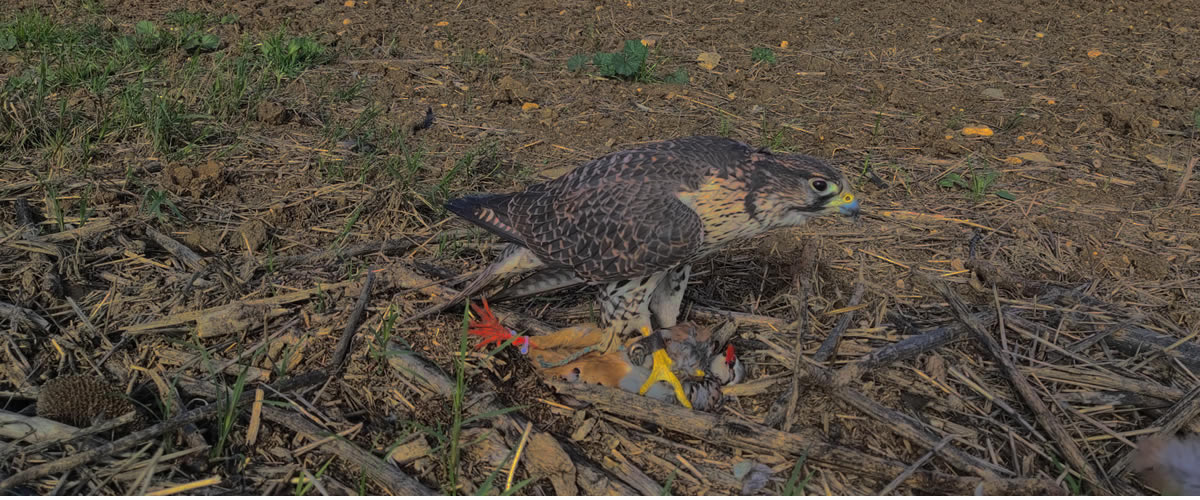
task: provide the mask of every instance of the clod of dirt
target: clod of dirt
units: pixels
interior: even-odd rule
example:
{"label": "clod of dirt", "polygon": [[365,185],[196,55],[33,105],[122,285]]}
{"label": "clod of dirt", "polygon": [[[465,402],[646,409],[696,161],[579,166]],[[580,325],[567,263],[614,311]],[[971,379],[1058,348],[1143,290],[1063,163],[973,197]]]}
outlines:
{"label": "clod of dirt", "polygon": [[504,441],[494,429],[486,428],[472,428],[464,430],[460,438],[461,442],[470,444],[464,451],[466,458],[472,462],[482,462],[494,468],[502,466],[508,458],[511,451]]}
{"label": "clod of dirt", "polygon": [[222,232],[212,229],[200,229],[185,234],[182,238],[183,243],[194,249],[198,249],[209,252],[221,250],[223,241]]}
{"label": "clod of dirt", "polygon": [[192,197],[201,197],[207,188],[220,178],[223,170],[221,164],[214,161],[210,161],[197,167],[179,166],[172,167],[166,170],[166,183],[181,188],[179,192],[189,192]]}
{"label": "clod of dirt", "polygon": [[195,169],[195,173],[198,180],[203,181],[215,180],[219,178],[223,170],[221,164],[211,160],[200,166]]}
{"label": "clod of dirt", "polygon": [[522,101],[522,102],[531,100],[533,96],[526,84],[517,80],[510,75],[506,75],[497,82],[498,87],[505,92],[502,100],[509,102]]}
{"label": "clod of dirt", "polygon": [[169,178],[172,183],[178,186],[183,187],[189,187],[194,176],[192,171],[189,167],[183,166],[177,166],[169,170]]}
{"label": "clod of dirt", "polygon": [[79,427],[90,426],[95,420],[112,419],[136,409],[118,388],[91,375],[61,376],[46,382],[41,388],[37,403],[37,412],[39,416]]}
{"label": "clod of dirt", "polygon": [[252,251],[256,251],[262,247],[268,240],[268,233],[266,224],[260,220],[254,219],[246,222],[241,225],[238,230],[244,244]]}
{"label": "clod of dirt", "polygon": [[259,121],[272,125],[281,125],[287,123],[292,117],[292,112],[280,103],[268,100],[264,100],[258,105],[257,112],[257,117]]}
{"label": "clod of dirt", "polygon": [[209,338],[244,332],[260,326],[271,318],[278,317],[288,311],[282,308],[274,308],[268,305],[253,305],[242,303],[237,303],[209,313],[196,319],[198,338]]}
{"label": "clod of dirt", "polygon": [[1146,137],[1150,130],[1150,119],[1140,112],[1137,107],[1126,103],[1114,103],[1102,112],[1104,121],[1108,127],[1119,134],[1130,136],[1131,138],[1138,139]]}

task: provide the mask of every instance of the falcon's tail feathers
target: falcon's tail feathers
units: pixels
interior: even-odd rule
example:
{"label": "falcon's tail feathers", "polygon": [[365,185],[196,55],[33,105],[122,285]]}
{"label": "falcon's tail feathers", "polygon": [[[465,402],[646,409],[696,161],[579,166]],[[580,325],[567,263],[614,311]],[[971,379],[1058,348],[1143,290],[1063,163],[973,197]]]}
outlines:
{"label": "falcon's tail feathers", "polygon": [[497,292],[488,298],[493,302],[499,302],[505,300],[512,300],[586,283],[575,272],[569,269],[551,269],[535,273]]}
{"label": "falcon's tail feathers", "polygon": [[445,204],[446,209],[462,218],[491,232],[513,243],[521,245],[525,244],[522,237],[508,222],[508,201],[515,195],[509,194],[483,194],[461,197],[449,201]]}
{"label": "falcon's tail feathers", "polygon": [[431,306],[405,319],[402,323],[414,321],[442,311],[459,303],[464,299],[479,292],[491,283],[497,278],[516,273],[540,269],[544,265],[527,249],[514,245],[508,245],[497,260],[479,273],[475,279],[448,301]]}

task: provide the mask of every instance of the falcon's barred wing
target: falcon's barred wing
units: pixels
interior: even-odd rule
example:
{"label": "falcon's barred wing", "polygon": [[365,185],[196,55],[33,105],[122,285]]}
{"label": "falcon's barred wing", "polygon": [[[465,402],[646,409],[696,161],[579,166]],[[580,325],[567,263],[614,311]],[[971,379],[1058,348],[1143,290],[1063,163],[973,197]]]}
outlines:
{"label": "falcon's barred wing", "polygon": [[677,198],[679,192],[697,189],[705,178],[732,167],[746,164],[755,150],[743,143],[720,137],[690,137],[642,145],[636,149],[616,152],[591,161],[554,180],[531,186],[521,193],[471,196],[451,201],[446,206],[454,213],[532,251],[548,266],[572,268],[580,277],[596,282],[638,278],[686,261],[700,250],[704,236],[700,216]]}
{"label": "falcon's barred wing", "polygon": [[532,193],[515,196],[509,203],[509,221],[524,238],[527,246],[546,264],[570,267],[583,278],[597,282],[636,278],[669,268],[686,260],[697,252],[703,240],[702,226],[699,216],[677,198],[678,184],[665,182],[610,181],[545,197]]}

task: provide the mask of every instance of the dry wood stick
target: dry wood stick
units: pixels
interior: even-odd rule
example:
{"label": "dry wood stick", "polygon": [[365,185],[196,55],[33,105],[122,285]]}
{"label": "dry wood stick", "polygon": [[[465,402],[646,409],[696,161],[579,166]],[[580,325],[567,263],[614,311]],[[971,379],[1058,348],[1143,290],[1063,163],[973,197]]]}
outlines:
{"label": "dry wood stick", "polygon": [[[940,347],[965,338],[969,335],[968,329],[961,325],[950,325],[932,329],[919,335],[914,335],[874,351],[854,362],[848,364],[837,371],[834,382],[839,385],[845,385],[857,379],[867,372],[878,369],[898,361],[914,358],[920,354],[932,351]],[[987,314],[974,315],[975,320],[989,328],[992,322],[996,321],[995,315]]]}
{"label": "dry wood stick", "polygon": [[[801,281],[801,288],[800,305],[798,309],[799,319],[799,328],[793,353],[795,357],[793,369],[792,383],[783,422],[782,430],[790,430],[795,421],[795,413],[801,394],[800,379],[802,375],[804,363],[803,342],[810,332],[808,301],[811,282],[804,277]],[[861,300],[861,294],[857,287],[856,292]],[[840,321],[835,328],[836,332],[841,325]],[[849,313],[844,317],[850,317]],[[841,331],[846,330],[842,327]]]}
{"label": "dry wood stick", "polygon": [[[48,475],[60,473],[77,468],[98,459],[120,452],[191,423],[213,416],[225,406],[217,404],[209,404],[180,414],[173,418],[92,449],[20,471],[0,481],[0,492]],[[318,371],[299,375],[273,384],[278,391],[288,391],[322,382],[328,377],[324,372]],[[235,404],[240,406],[253,400],[253,391],[248,391]]]}
{"label": "dry wood stick", "polygon": [[4,302],[0,302],[0,318],[7,318],[14,323],[26,326],[31,326],[42,332],[49,331],[50,323],[35,312],[25,308]]}
{"label": "dry wood stick", "polygon": [[1198,157],[1192,157],[1181,176],[1179,185],[1173,198],[1169,206],[1174,206],[1182,197],[1186,189],[1188,183],[1197,165]]}
{"label": "dry wood stick", "polygon": [[1162,399],[1146,396],[1130,391],[1114,390],[1116,391],[1091,391],[1059,393],[1054,397],[1065,404],[1073,404],[1083,406],[1101,406],[1105,405],[1120,406],[1130,406],[1137,407],[1143,410],[1168,407],[1170,403]]}
{"label": "dry wood stick", "polygon": [[660,495],[662,488],[660,485],[632,463],[617,450],[611,450],[612,458],[606,458],[604,464],[605,468],[615,475],[624,478],[628,484],[635,488],[640,495],[647,496]]}
{"label": "dry wood stick", "polygon": [[196,321],[202,318],[232,310],[236,307],[255,306],[279,305],[307,300],[312,296],[322,292],[327,292],[351,285],[353,281],[347,281],[320,285],[309,289],[258,299],[246,300],[195,311],[189,311],[175,314],[143,323],[119,328],[124,330],[127,335],[134,334]]}
{"label": "dry wood stick", "polygon": [[[1131,326],[1114,332],[1107,339],[1108,344],[1120,351],[1129,355],[1144,354],[1148,352],[1156,352],[1164,356],[1176,359],[1193,372],[1200,372],[1200,343],[1194,342],[1187,342],[1179,343],[1179,339],[1175,337],[1159,334],[1147,329],[1135,326]],[[1173,347],[1169,350],[1165,350],[1169,347]]]}
{"label": "dry wood stick", "polygon": [[[652,423],[665,429],[686,434],[716,445],[767,453],[784,453],[794,456],[806,455],[810,460],[830,465],[851,473],[886,481],[893,479],[904,472],[905,464],[870,455],[828,442],[811,430],[793,433],[779,431],[735,417],[699,412],[620,390],[596,385],[576,384],[551,379],[550,384],[560,392],[595,405],[605,412],[622,417]],[[988,479],[958,476],[935,472],[920,471],[913,474],[903,483],[913,487],[932,491],[970,493],[980,484],[984,485],[985,494],[1061,494],[1061,489],[1053,481],[1038,479]]]}
{"label": "dry wood stick", "polygon": [[940,441],[929,451],[912,464],[905,468],[901,475],[896,478],[886,485],[876,496],[885,496],[901,484],[925,463],[929,460],[944,446],[952,440],[952,436],[948,435]]}
{"label": "dry wood stick", "polygon": [[781,319],[767,316],[723,310],[702,306],[694,306],[689,313],[694,317],[708,321],[716,321],[731,320],[740,325],[761,326],[775,329],[776,330],[785,330],[790,329],[789,322]]}
{"label": "dry wood stick", "polygon": [[1060,422],[1056,420],[1044,403],[1009,356],[1001,348],[995,340],[974,319],[963,299],[943,281],[933,281],[934,286],[948,302],[959,321],[966,325],[976,339],[981,343],[985,350],[1000,366],[1003,372],[1033,412],[1038,421],[1047,431],[1058,445],[1068,462],[1080,475],[1098,488],[1103,489],[1097,472],[1086,459],[1072,437]]}
{"label": "dry wood stick", "polygon": [[[40,424],[51,423],[56,431],[74,430],[68,434],[49,436],[40,435],[44,428],[39,428],[35,439],[42,438],[42,440],[35,441],[23,436],[16,436],[30,441],[30,445],[20,448],[13,446],[7,449],[0,449],[0,462],[4,462],[13,456],[34,454],[55,446],[62,446],[75,441],[80,441],[80,445],[91,447],[102,446],[106,441],[92,436],[105,433],[135,421],[140,417],[136,410],[117,417],[100,422],[86,428],[81,429],[38,417],[22,417],[29,420],[21,421]],[[17,415],[0,410],[0,417],[11,415]],[[4,434],[4,427],[0,425],[0,435]]]}
{"label": "dry wood stick", "polygon": [[364,318],[366,310],[376,277],[374,272],[368,268],[365,284],[364,282],[354,308],[345,326],[334,353],[331,363],[328,367],[329,373],[335,378],[344,368],[346,358],[351,348],[353,339]]}
{"label": "dry wood stick", "polygon": [[1112,374],[1091,372],[1064,366],[1031,368],[1024,370],[1035,376],[1083,387],[1090,387],[1095,386],[1107,389],[1125,391],[1166,401],[1176,401],[1184,397],[1185,392],[1180,389],[1164,386],[1151,381],[1145,381],[1127,378]]}
{"label": "dry wood stick", "polygon": [[189,268],[193,271],[200,271],[205,267],[203,258],[190,248],[176,240],[158,231],[151,227],[146,227],[145,232],[150,238],[169,252],[179,258]]}
{"label": "dry wood stick", "polygon": [[[1171,408],[1153,422],[1149,428],[1160,427],[1160,431],[1155,432],[1154,437],[1168,437],[1172,436],[1187,423],[1200,414],[1200,386],[1196,386],[1175,403]],[[1109,467],[1108,472],[1111,477],[1119,477],[1124,474],[1132,462],[1136,448],[1132,448],[1127,451]]]}
{"label": "dry wood stick", "polygon": [[[341,458],[358,466],[364,474],[385,487],[390,495],[435,495],[433,491],[387,462],[347,440],[335,438],[324,443],[319,447],[326,449]],[[333,434],[295,412],[265,406],[261,409],[263,417],[285,426],[298,433],[306,434],[317,439]]]}

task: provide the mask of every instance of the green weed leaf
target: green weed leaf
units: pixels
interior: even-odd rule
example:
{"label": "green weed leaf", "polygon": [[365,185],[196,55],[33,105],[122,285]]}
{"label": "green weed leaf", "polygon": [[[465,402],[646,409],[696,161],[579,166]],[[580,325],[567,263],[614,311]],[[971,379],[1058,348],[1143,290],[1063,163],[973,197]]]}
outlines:
{"label": "green weed leaf", "polygon": [[596,66],[601,76],[614,76],[616,72],[614,65],[614,60],[617,54],[611,53],[597,53],[593,55],[593,65]]}
{"label": "green weed leaf", "polygon": [[155,24],[147,20],[143,20],[135,24],[134,29],[135,33],[142,36],[154,36],[157,34],[158,30]]}
{"label": "green weed leaf", "polygon": [[200,49],[206,51],[212,51],[218,49],[220,42],[219,37],[214,34],[205,34],[200,37]]}
{"label": "green weed leaf", "polygon": [[648,48],[639,41],[637,40],[626,40],[622,53],[631,65],[639,69],[643,64],[648,54]]}
{"label": "green weed leaf", "polygon": [[686,69],[680,68],[665,77],[664,80],[668,83],[683,85],[689,84],[689,76]]}
{"label": "green weed leaf", "polygon": [[613,54],[612,62],[613,70],[619,75],[626,77],[631,77],[637,74],[637,73],[641,65],[630,59],[630,57],[626,54],[621,53],[617,54]]}
{"label": "green weed leaf", "polygon": [[582,68],[584,64],[588,63],[588,54],[577,54],[568,59],[567,65],[567,69],[572,72],[577,71]]}
{"label": "green weed leaf", "polygon": [[961,175],[954,173],[949,173],[939,181],[939,186],[948,188],[957,187],[966,188],[967,186]]}
{"label": "green weed leaf", "polygon": [[993,193],[999,197],[1011,201],[1015,201],[1016,196],[1009,192],[1005,190],[997,190]]}
{"label": "green weed leaf", "polygon": [[219,47],[220,43],[219,37],[213,34],[191,34],[186,37],[182,44],[182,48],[186,51],[191,52],[210,52],[215,50]]}

